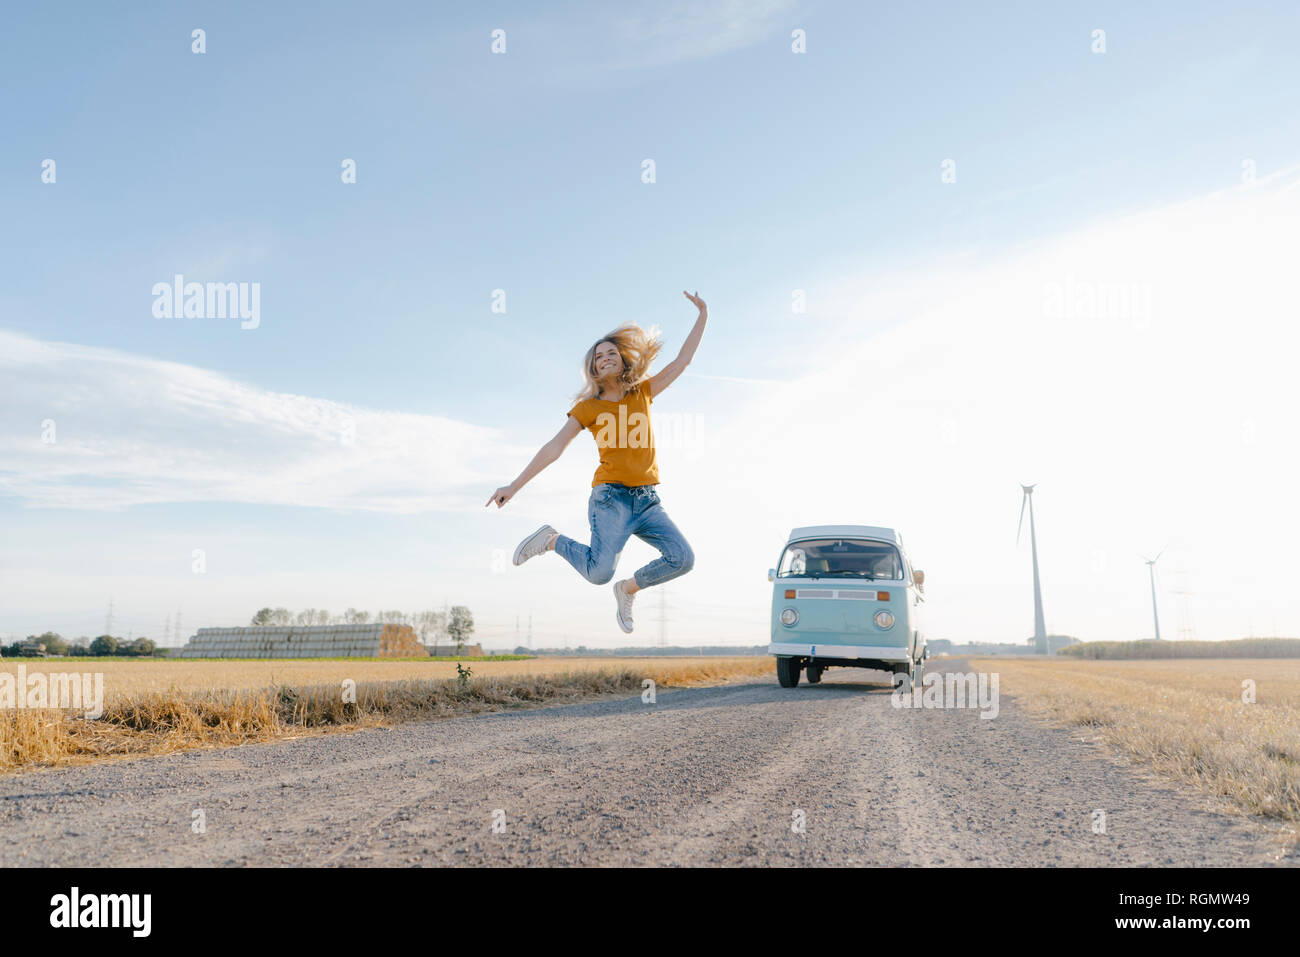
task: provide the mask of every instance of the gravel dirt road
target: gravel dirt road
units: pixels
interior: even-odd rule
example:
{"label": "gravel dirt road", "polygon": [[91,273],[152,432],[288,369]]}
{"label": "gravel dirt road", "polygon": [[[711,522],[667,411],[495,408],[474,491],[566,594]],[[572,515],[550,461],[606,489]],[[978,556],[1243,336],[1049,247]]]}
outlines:
{"label": "gravel dirt road", "polygon": [[[1284,851],[1278,823],[1216,812],[1206,797],[1165,784],[1108,756],[1076,730],[1048,728],[1022,715],[1004,692],[998,717],[982,720],[976,710],[900,710],[891,706],[887,675],[843,668],[828,672],[820,685],[783,689],[772,679],[660,693],[654,705],[635,697],[537,710],[496,714],[0,777],[0,865],[728,865],[1117,866],[1296,865],[1300,855]],[[1105,834],[1093,833],[1093,810],[1106,813]],[[203,813],[204,833],[194,833],[195,810]],[[805,833],[793,831],[801,811]]]}

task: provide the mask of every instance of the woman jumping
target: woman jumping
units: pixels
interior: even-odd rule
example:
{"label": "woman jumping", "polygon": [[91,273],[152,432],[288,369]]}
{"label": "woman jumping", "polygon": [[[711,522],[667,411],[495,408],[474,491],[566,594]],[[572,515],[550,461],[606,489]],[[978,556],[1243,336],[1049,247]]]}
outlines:
{"label": "woman jumping", "polygon": [[689,365],[701,340],[707,320],[707,305],[696,295],[683,293],[699,309],[698,319],[676,358],[654,376],[646,375],[663,344],[633,323],[623,324],[598,341],[587,352],[583,366],[585,384],[560,431],[544,445],[514,482],[495,491],[487,503],[502,507],[533,477],[558,458],[582,429],[591,430],[599,450],[599,466],[594,477],[588,507],[592,545],[582,545],[546,524],[521,542],[512,559],[516,566],[549,550],[556,551],[585,578],[596,585],[610,582],[625,542],[634,534],[657,549],[662,556],[637,570],[632,577],[614,583],[617,622],[625,633],[633,631],[632,598],[640,590],[681,576],[693,568],[694,552],[663,508],[655,489],[659,481],[649,406]]}

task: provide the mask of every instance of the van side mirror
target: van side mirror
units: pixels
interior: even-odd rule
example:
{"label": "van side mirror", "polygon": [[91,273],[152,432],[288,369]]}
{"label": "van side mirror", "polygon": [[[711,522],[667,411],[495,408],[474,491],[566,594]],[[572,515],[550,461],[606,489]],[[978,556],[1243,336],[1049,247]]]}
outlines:
{"label": "van side mirror", "polygon": [[768,569],[767,577],[769,582],[774,582],[775,578],[775,569]]}
{"label": "van side mirror", "polygon": [[920,570],[914,570],[913,575],[914,581],[917,586],[922,592],[924,591],[925,573]]}

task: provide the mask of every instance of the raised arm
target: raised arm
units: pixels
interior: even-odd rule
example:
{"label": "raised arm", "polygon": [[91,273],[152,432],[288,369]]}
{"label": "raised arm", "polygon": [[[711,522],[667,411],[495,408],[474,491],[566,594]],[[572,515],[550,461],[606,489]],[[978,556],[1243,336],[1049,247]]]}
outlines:
{"label": "raised arm", "polygon": [[554,437],[541,447],[534,457],[516,479],[508,485],[497,489],[485,504],[485,508],[495,500],[500,508],[507,502],[529,481],[550,464],[557,460],[573,439],[582,429],[581,425],[573,416],[568,416],[564,424]]}
{"label": "raised arm", "polygon": [[660,372],[650,378],[653,396],[657,397],[676,380],[690,363],[702,338],[707,320],[707,305],[697,294],[693,295],[684,291],[684,295],[698,307],[699,313],[694,326],[684,343],[676,358],[663,367]]}

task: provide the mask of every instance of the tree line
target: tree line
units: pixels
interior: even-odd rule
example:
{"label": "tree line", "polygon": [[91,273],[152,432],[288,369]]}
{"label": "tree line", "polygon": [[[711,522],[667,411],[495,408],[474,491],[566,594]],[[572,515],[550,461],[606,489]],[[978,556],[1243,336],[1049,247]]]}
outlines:
{"label": "tree line", "polygon": [[1300,657],[1300,639],[1274,638],[1246,638],[1220,641],[1176,640],[1095,641],[1072,646],[1061,650],[1061,654],[1086,659],[1157,659],[1180,658],[1281,658]]}
{"label": "tree line", "polygon": [[23,639],[0,647],[0,657],[26,657],[46,655],[71,656],[149,656],[155,654],[157,649],[154,642],[144,637],[128,640],[105,634],[92,639],[84,636],[69,640],[57,633],[50,631],[40,635],[30,635]]}

